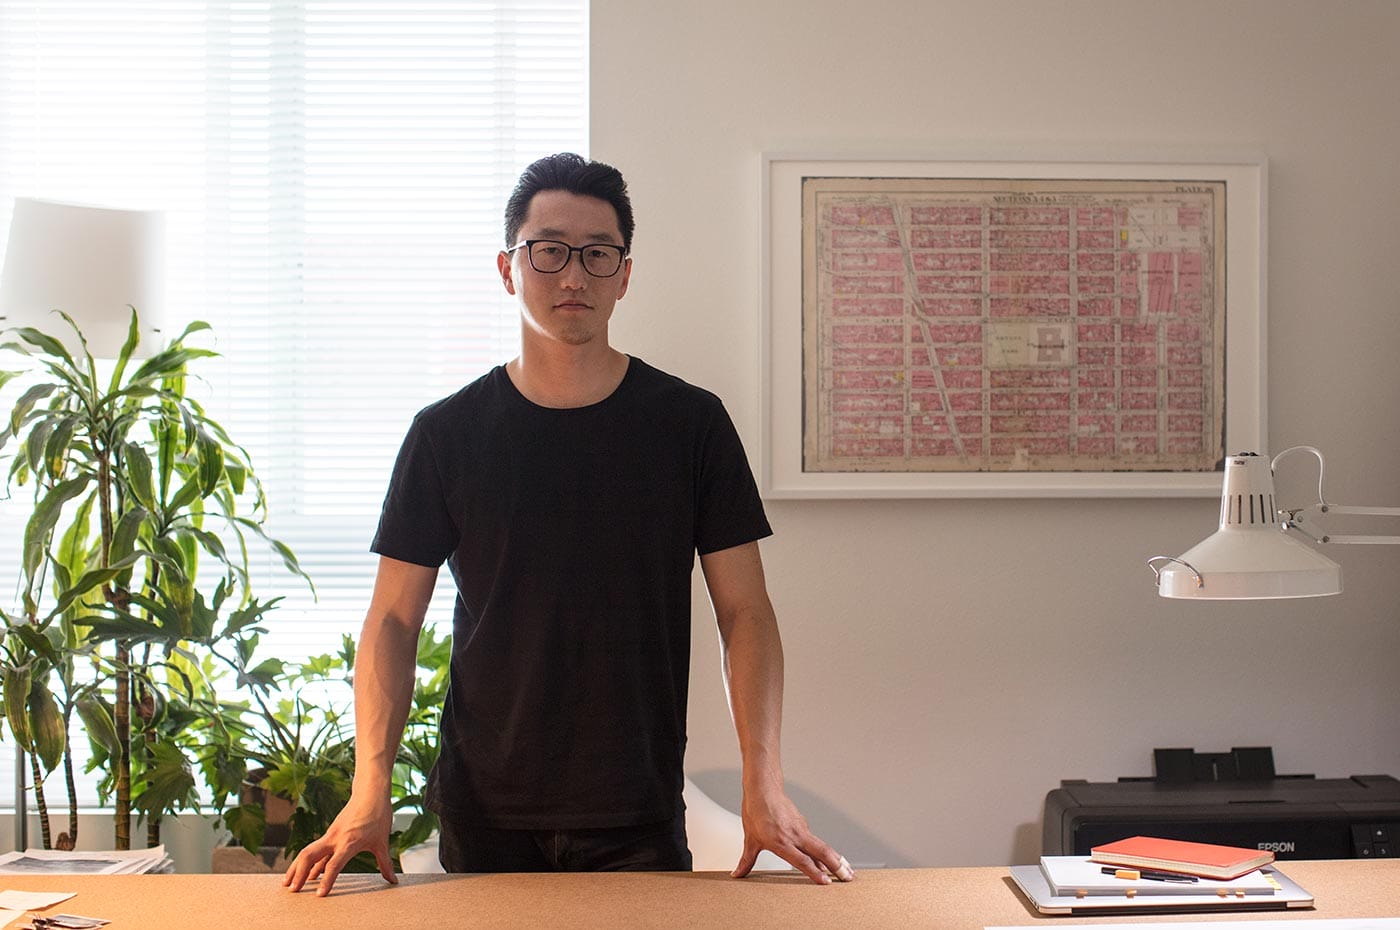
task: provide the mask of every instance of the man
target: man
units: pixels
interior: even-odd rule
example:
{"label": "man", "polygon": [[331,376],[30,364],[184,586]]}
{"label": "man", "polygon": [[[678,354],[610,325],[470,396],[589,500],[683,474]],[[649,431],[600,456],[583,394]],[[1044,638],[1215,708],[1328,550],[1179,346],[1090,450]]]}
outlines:
{"label": "man", "polygon": [[506,207],[506,247],[496,259],[503,286],[520,301],[521,355],[417,415],[400,452],[373,546],[381,560],[355,666],[357,764],[351,799],[324,836],[306,847],[288,868],[284,883],[296,891],[315,878],[326,895],[350,857],[368,850],[390,883],[390,774],[410,703],[416,642],[440,565],[446,560],[457,584],[451,678],[443,716],[441,755],[429,778],[427,802],[440,818],[440,858],[449,872],[690,868],[681,802],[690,634],[690,578],[697,551],[721,632],[726,682],[742,755],[744,849],[733,876],[748,875],[760,851],[768,848],[820,884],[854,877],[845,859],[814,835],[785,792],[779,754],[783,654],[756,542],[770,532],[737,434],[718,399],[610,346],[608,320],[630,281],[633,216],[624,180],[614,167],[562,153],[527,167]]}

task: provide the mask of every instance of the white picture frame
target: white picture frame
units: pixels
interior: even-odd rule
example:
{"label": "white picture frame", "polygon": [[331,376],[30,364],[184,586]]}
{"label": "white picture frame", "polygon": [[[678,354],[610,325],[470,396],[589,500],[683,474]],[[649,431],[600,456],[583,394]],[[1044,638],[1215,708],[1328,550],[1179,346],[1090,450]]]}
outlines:
{"label": "white picture frame", "polygon": [[804,471],[803,178],[889,178],[1049,180],[1216,181],[1224,183],[1226,224],[1224,423],[1224,454],[1266,450],[1266,204],[1266,163],[1261,156],[1185,162],[1138,160],[935,160],[890,157],[858,158],[766,152],[762,158],[761,263],[761,439],[759,481],[764,498],[1081,497],[1210,497],[1219,494],[1220,471]]}

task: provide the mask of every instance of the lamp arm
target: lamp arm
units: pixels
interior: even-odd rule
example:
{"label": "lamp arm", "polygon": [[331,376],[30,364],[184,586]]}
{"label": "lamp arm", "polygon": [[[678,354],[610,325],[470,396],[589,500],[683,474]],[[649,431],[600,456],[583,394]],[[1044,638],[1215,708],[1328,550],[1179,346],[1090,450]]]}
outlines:
{"label": "lamp arm", "polygon": [[1282,528],[1299,532],[1316,542],[1330,544],[1400,544],[1400,535],[1342,535],[1326,533],[1321,526],[1321,515],[1329,514],[1400,517],[1400,507],[1382,507],[1330,505],[1319,502],[1306,508],[1280,511],[1283,515]]}
{"label": "lamp arm", "polygon": [[1319,449],[1311,446],[1301,445],[1288,448],[1277,454],[1271,462],[1271,471],[1276,472],[1280,462],[1285,456],[1295,452],[1309,452],[1317,458],[1319,465],[1317,502],[1307,507],[1296,509],[1280,508],[1279,513],[1282,518],[1282,529],[1296,531],[1318,543],[1337,544],[1400,544],[1400,535],[1337,535],[1328,533],[1319,525],[1322,514],[1333,514],[1369,516],[1391,516],[1400,517],[1400,507],[1383,507],[1332,505],[1326,502],[1324,491],[1325,459]]}

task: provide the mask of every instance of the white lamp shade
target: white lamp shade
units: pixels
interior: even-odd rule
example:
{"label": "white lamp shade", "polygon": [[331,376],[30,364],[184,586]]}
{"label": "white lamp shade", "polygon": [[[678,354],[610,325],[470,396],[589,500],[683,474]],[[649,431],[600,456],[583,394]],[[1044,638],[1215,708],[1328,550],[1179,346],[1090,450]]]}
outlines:
{"label": "white lamp shade", "polygon": [[1207,599],[1252,599],[1308,597],[1338,594],[1341,590],[1341,570],[1338,564],[1278,529],[1247,530],[1222,528],[1178,557],[1196,571],[1174,562],[1162,569],[1159,576],[1159,593],[1164,597]]}
{"label": "white lamp shade", "polygon": [[1226,461],[1219,530],[1175,559],[1171,559],[1158,573],[1159,594],[1165,597],[1203,599],[1255,599],[1307,597],[1333,595],[1341,592],[1341,566],[1284,531],[1275,510],[1273,481],[1268,458],[1248,453],[1229,457]]}
{"label": "white lamp shade", "polygon": [[164,215],[157,211],[112,209],[25,198],[16,198],[0,284],[0,327],[30,326],[61,340],[75,358],[81,358],[81,343],[55,310],[61,310],[74,319],[86,338],[89,352],[96,358],[116,358],[128,335],[131,307],[137,308],[142,338],[136,354],[146,356],[163,346],[164,290]]}

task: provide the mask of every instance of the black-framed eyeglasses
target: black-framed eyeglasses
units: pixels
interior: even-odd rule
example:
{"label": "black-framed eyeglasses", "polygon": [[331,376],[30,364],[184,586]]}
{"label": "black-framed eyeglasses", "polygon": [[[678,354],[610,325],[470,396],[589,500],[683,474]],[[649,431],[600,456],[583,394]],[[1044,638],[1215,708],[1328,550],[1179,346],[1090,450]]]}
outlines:
{"label": "black-framed eyeglasses", "polygon": [[538,272],[548,274],[561,272],[568,264],[574,253],[578,253],[585,271],[595,277],[605,278],[615,275],[621,268],[625,255],[625,249],[621,246],[604,243],[593,243],[575,247],[561,241],[545,239],[529,239],[505,251],[509,254],[524,248],[532,268]]}

